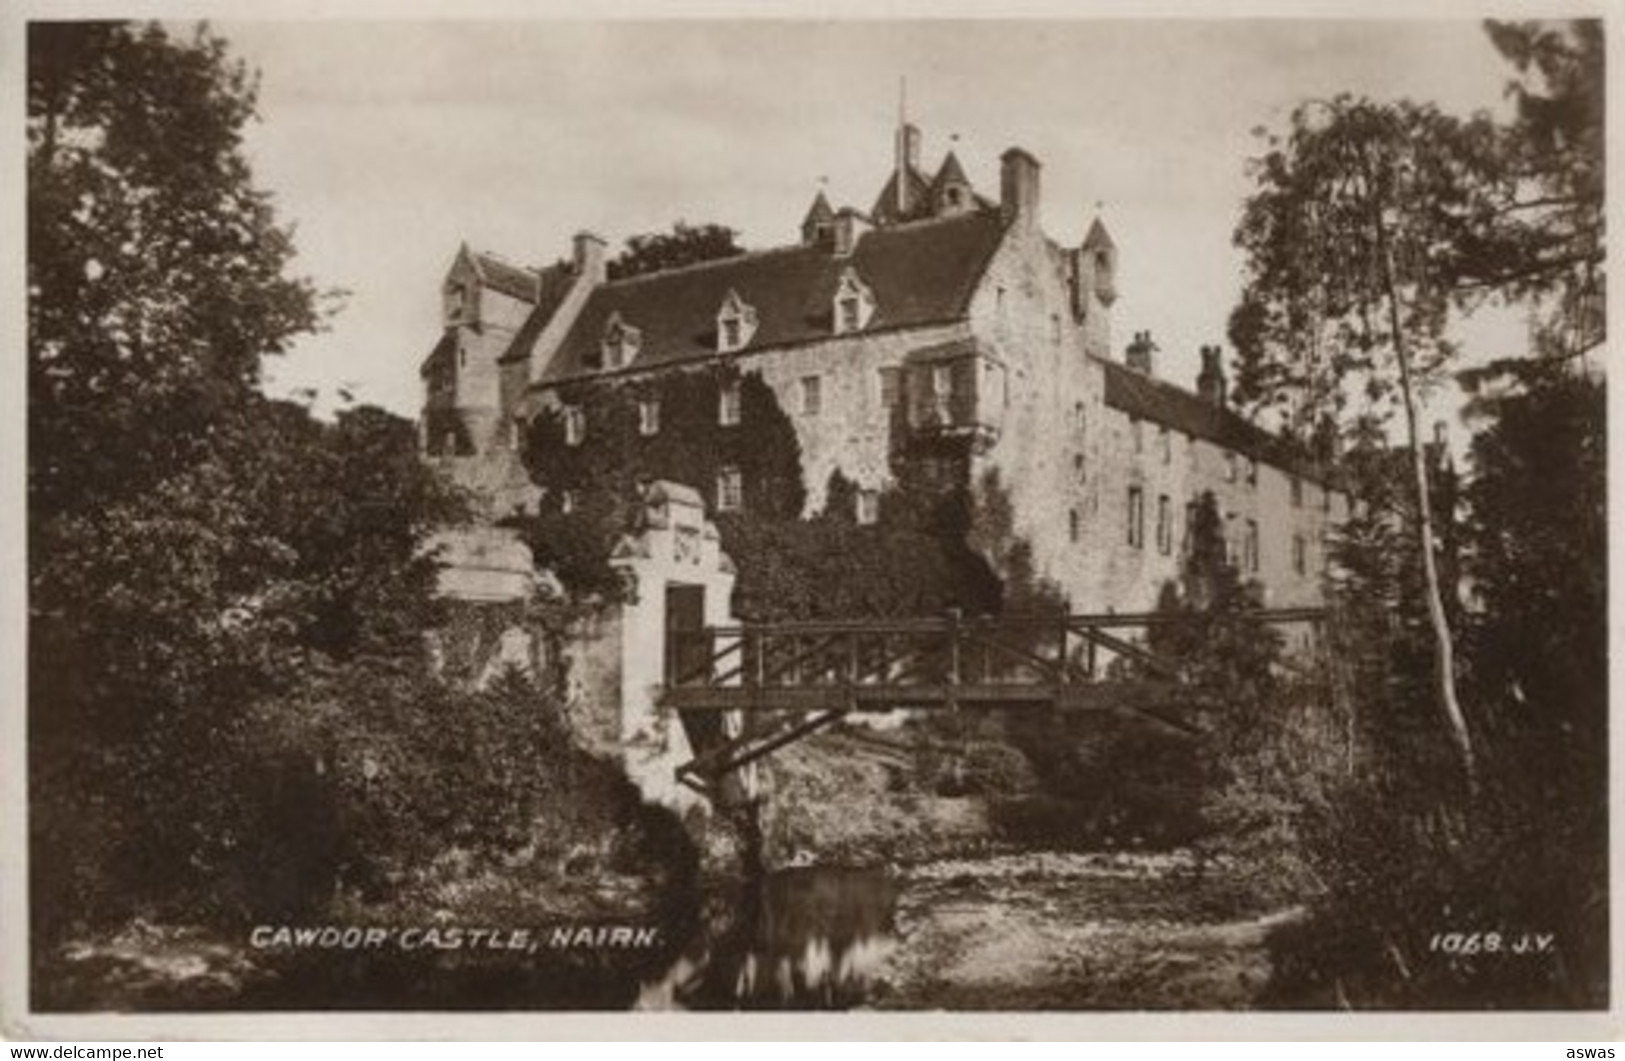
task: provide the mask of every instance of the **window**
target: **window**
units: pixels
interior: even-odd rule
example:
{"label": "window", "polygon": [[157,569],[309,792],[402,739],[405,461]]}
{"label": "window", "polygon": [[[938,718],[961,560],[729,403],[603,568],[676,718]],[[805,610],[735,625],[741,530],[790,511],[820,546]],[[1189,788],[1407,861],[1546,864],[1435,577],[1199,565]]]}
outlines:
{"label": "window", "polygon": [[717,348],[719,353],[735,352],[747,346],[756,330],[757,318],[755,309],[743,300],[736,291],[730,290],[725,297],[717,315]]}
{"label": "window", "polygon": [[453,456],[457,455],[457,436],[455,432],[447,432],[442,436],[440,454],[446,456]]}
{"label": "window", "polygon": [[566,489],[561,492],[560,497],[560,510],[562,514],[567,515],[571,514],[575,508],[575,495],[573,491]]}
{"label": "window", "polygon": [[525,435],[528,425],[523,417],[515,416],[509,422],[509,440],[510,448],[516,450],[522,448]]}
{"label": "window", "polygon": [[1085,456],[1081,453],[1073,455],[1073,468],[1075,481],[1080,485],[1086,482],[1086,467]]}
{"label": "window", "polygon": [[643,399],[638,402],[639,414],[639,429],[641,436],[650,437],[657,435],[660,429],[660,402],[656,399]]}
{"label": "window", "polygon": [[1072,542],[1076,543],[1080,540],[1081,534],[1081,522],[1079,513],[1077,509],[1071,509],[1068,513],[1069,537]]}
{"label": "window", "polygon": [[1225,463],[1225,475],[1226,481],[1233,483],[1237,481],[1237,459],[1236,454],[1230,451],[1225,451],[1224,455]]}
{"label": "window", "polygon": [[1194,543],[1194,533],[1197,521],[1198,505],[1196,501],[1189,501],[1185,507],[1185,517],[1184,530],[1182,538],[1182,554],[1188,555],[1192,552]]}
{"label": "window", "polygon": [[743,488],[741,471],[733,467],[726,467],[719,472],[717,482],[717,498],[716,507],[719,512],[737,511],[743,507]]}
{"label": "window", "polygon": [[1295,508],[1301,507],[1303,498],[1302,481],[1297,475],[1293,475],[1290,480],[1291,505]]}
{"label": "window", "polygon": [[870,525],[876,523],[879,518],[879,495],[877,490],[860,490],[857,495],[856,506],[856,520],[861,525]]}
{"label": "window", "polygon": [[741,417],[741,396],[739,383],[735,379],[723,383],[720,394],[718,419],[721,426],[734,426],[740,423]]}
{"label": "window", "polygon": [[813,375],[804,377],[800,380],[802,414],[806,416],[817,416],[821,414],[821,377]]}
{"label": "window", "polygon": [[1248,519],[1246,526],[1246,535],[1244,543],[1244,560],[1246,571],[1256,574],[1260,569],[1259,530],[1259,525],[1255,519]]}
{"label": "window", "polygon": [[1133,449],[1136,454],[1142,452],[1143,446],[1142,429],[1141,422],[1138,418],[1130,417],[1130,430],[1132,441]]}
{"label": "window", "polygon": [[1295,533],[1293,537],[1293,568],[1296,574],[1305,575],[1307,568],[1307,541],[1301,533]]}
{"label": "window", "polygon": [[1001,316],[1005,313],[1006,305],[1006,289],[1002,285],[997,287],[996,292],[996,307],[997,311]]}
{"label": "window", "polygon": [[1328,486],[1324,486],[1322,492],[1322,510],[1326,513],[1330,513],[1332,509],[1332,489]]}
{"label": "window", "polygon": [[1159,441],[1162,464],[1167,465],[1171,464],[1172,452],[1171,431],[1164,425],[1159,430]]}
{"label": "window", "polygon": [[1224,553],[1227,564],[1231,567],[1239,570],[1241,561],[1241,552],[1242,544],[1236,529],[1237,518],[1235,513],[1226,513],[1224,524]]}
{"label": "window", "polygon": [[1157,522],[1157,549],[1163,556],[1171,555],[1173,534],[1171,501],[1167,495],[1160,495],[1158,499]]}
{"label": "window", "polygon": [[1256,459],[1249,457],[1247,460],[1247,483],[1251,486],[1256,486],[1258,481],[1258,464]]}
{"label": "window", "polygon": [[901,374],[899,369],[895,367],[885,367],[879,369],[877,373],[880,405],[883,409],[890,410],[896,408],[900,400],[900,390]]}
{"label": "window", "polygon": [[585,412],[578,406],[566,406],[563,413],[565,438],[566,444],[570,446],[578,446],[584,441],[586,430]]}
{"label": "window", "polygon": [[1130,547],[1143,548],[1144,515],[1143,506],[1143,490],[1137,486],[1131,486],[1128,490],[1127,529],[1127,540]]}
{"label": "window", "polygon": [[962,189],[956,186],[952,186],[947,189],[946,196],[947,202],[950,207],[956,208],[962,205],[963,200],[962,195]]}
{"label": "window", "polygon": [[838,315],[839,325],[838,330],[843,333],[855,331],[860,328],[860,301],[856,295],[852,295],[841,298],[838,303]]}
{"label": "window", "polygon": [[617,312],[612,315],[605,329],[601,352],[603,367],[608,370],[618,369],[629,363],[637,354],[641,341],[641,332],[623,321]]}
{"label": "window", "polygon": [[475,315],[471,288],[462,283],[453,283],[446,288],[444,308],[446,323],[451,324],[470,323]]}
{"label": "window", "polygon": [[1075,403],[1073,412],[1074,418],[1074,426],[1078,433],[1083,434],[1086,430],[1086,408],[1084,403],[1080,401]]}
{"label": "window", "polygon": [[843,273],[838,284],[834,298],[834,329],[837,334],[844,334],[858,331],[866,327],[874,311],[875,305],[872,292],[856,273],[855,269],[848,267]]}
{"label": "window", "polygon": [[951,405],[953,393],[953,364],[944,362],[932,365],[931,376],[931,390],[934,411],[939,422],[944,423],[952,422]]}

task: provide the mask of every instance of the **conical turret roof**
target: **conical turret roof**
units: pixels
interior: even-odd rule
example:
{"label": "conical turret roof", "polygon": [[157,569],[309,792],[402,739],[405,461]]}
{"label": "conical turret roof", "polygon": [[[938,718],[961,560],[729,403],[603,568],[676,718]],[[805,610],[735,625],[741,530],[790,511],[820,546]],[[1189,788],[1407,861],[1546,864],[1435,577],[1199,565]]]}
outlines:
{"label": "conical turret roof", "polygon": [[1093,221],[1083,242],[1082,247],[1089,250],[1106,249],[1115,249],[1115,244],[1108,232],[1101,219],[1097,216]]}
{"label": "conical turret roof", "polygon": [[824,193],[821,189],[817,194],[804,219],[803,225],[807,226],[835,221],[835,214]]}
{"label": "conical turret roof", "polygon": [[940,189],[950,183],[970,184],[959,161],[951,149],[947,154],[934,179],[934,188]]}

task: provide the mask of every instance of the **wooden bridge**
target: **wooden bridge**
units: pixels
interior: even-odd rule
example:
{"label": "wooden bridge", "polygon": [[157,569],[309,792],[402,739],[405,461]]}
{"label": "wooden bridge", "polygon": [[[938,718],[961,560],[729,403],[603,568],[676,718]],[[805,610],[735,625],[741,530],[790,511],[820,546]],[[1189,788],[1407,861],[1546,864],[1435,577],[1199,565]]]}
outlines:
{"label": "wooden bridge", "polygon": [[[1166,710],[1183,695],[1181,666],[1150,651],[1141,641],[1150,627],[1193,622],[1191,617],[1165,612],[967,618],[953,612],[941,618],[782,623],[668,630],[663,705],[679,712],[697,756],[676,769],[679,781],[710,796],[724,776],[851,713],[917,709],[1027,709],[1128,711],[1192,736],[1200,733]],[[1226,619],[1269,626],[1321,624],[1325,614],[1319,608],[1258,610]],[[730,736],[722,721],[728,712],[740,712],[742,732]]]}

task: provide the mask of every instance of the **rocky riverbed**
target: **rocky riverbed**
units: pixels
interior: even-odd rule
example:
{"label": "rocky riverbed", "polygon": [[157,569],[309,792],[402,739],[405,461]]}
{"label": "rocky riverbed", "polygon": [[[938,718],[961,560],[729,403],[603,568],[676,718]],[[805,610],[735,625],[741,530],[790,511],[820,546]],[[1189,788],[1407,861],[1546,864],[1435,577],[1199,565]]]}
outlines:
{"label": "rocky riverbed", "polygon": [[1298,915],[1295,910],[1263,911],[1252,904],[1221,865],[1202,865],[1188,853],[1163,854],[1024,854],[926,863],[904,872],[895,915],[895,945],[872,1003],[886,1009],[1107,1010],[1229,1010],[1250,1008],[1271,975],[1266,939],[1273,927]]}

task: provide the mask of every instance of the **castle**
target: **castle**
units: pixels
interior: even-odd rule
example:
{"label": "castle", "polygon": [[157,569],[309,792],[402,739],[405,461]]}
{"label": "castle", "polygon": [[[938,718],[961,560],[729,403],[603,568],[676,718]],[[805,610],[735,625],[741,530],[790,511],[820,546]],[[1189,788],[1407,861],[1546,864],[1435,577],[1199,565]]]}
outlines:
{"label": "castle", "polygon": [[[526,424],[543,408],[560,413],[571,445],[594,445],[594,425],[567,400],[571,385],[594,379],[645,389],[651,380],[728,365],[761,376],[795,425],[809,512],[820,510],[832,471],[857,484],[855,519],[873,520],[890,473],[888,441],[893,421],[970,440],[978,482],[990,471],[1008,494],[1015,532],[1030,542],[1035,570],[1061,588],[1077,611],[1149,611],[1164,583],[1178,576],[1196,497],[1214,494],[1232,560],[1272,607],[1318,604],[1328,529],[1348,515],[1349,501],[1322,467],[1229,409],[1220,348],[1205,347],[1194,391],[1158,378],[1151,335],[1138,333],[1114,356],[1110,313],[1117,296],[1118,248],[1098,218],[1075,246],[1052,239],[1037,224],[1042,165],[1020,147],[1003,152],[997,200],[978,193],[951,151],[932,174],[922,168],[920,131],[905,122],[897,128],[893,164],[871,209],[833,208],[821,191],[807,211],[794,244],[622,279],[609,279],[603,240],[579,233],[567,262],[527,269],[462,247],[442,284],[444,332],[421,367],[426,396],[419,430],[424,454],[475,495],[494,519],[540,500],[519,459]],[[694,483],[712,512],[740,507],[747,493],[738,468],[718,466],[713,481]],[[658,398],[642,398],[638,432],[656,440],[662,428]],[[742,416],[737,394],[724,387],[715,414],[724,427]]]}

